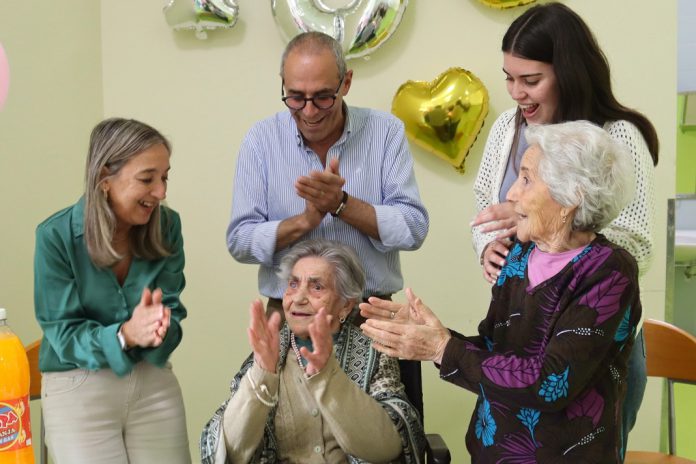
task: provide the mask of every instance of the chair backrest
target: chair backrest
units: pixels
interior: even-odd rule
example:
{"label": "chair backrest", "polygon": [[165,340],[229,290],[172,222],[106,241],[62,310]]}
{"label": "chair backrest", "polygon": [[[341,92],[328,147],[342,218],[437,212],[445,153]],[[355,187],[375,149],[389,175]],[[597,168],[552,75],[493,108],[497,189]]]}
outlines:
{"label": "chair backrest", "polygon": [[41,339],[39,339],[26,346],[25,349],[29,362],[30,372],[30,400],[40,399],[41,395],[41,372],[39,369],[39,354],[41,343]]}
{"label": "chair backrest", "polygon": [[668,384],[668,413],[669,451],[672,455],[676,454],[674,391],[673,382],[696,383],[696,337],[673,325],[662,321],[647,319],[643,325],[643,331],[646,349],[646,358],[647,376],[667,378]]}
{"label": "chair backrest", "polygon": [[696,382],[696,337],[673,325],[662,321],[649,319],[644,322],[643,329],[647,354],[646,363],[648,376],[662,377],[689,382]]}

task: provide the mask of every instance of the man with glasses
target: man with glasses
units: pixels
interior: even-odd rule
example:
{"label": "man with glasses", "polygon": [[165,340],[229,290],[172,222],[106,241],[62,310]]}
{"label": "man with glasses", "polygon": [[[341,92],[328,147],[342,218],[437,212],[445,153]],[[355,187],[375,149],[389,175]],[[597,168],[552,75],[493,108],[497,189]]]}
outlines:
{"label": "man with glasses", "polygon": [[231,221],[227,231],[227,247],[238,262],[259,264],[259,292],[268,298],[268,309],[282,312],[281,299],[287,283],[280,280],[276,274],[278,264],[290,246],[300,240],[320,237],[346,243],[355,249],[365,268],[367,280],[365,297],[376,296],[387,298],[404,287],[398,251],[419,249],[427,234],[429,225],[428,214],[420,199],[413,170],[413,163],[404,134],[403,124],[391,114],[365,108],[349,107],[343,100],[351,87],[353,72],[347,69],[341,45],[331,37],[319,32],[307,32],[294,37],[286,47],[281,60],[281,97],[288,109],[255,124],[247,134],[240,148],[234,184]]}

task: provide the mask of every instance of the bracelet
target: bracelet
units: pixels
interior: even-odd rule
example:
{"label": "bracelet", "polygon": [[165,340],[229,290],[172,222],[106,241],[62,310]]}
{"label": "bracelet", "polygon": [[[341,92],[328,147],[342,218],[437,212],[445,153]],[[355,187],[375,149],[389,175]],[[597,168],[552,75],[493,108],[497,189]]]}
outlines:
{"label": "bracelet", "polygon": [[265,399],[261,397],[257,389],[257,387],[253,381],[251,375],[251,367],[247,372],[247,376],[253,390],[258,400],[263,404],[269,407],[273,407],[277,405],[278,401],[278,394],[271,395],[268,389],[265,384],[261,384],[259,390],[264,394],[271,399],[269,400]]}
{"label": "bracelet", "polygon": [[123,325],[121,325],[118,330],[117,333],[117,338],[122,351],[127,351],[129,348],[126,343],[125,338],[122,332],[122,329]]}
{"label": "bracelet", "polygon": [[341,202],[335,211],[330,213],[332,217],[338,217],[346,207],[348,199],[349,196],[348,196],[347,192],[343,191],[343,194]]}

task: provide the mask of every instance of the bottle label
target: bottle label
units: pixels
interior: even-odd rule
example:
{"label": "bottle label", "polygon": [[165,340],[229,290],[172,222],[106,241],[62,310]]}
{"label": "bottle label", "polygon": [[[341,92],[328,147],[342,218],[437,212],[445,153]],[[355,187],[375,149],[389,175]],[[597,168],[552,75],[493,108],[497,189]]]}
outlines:
{"label": "bottle label", "polygon": [[31,445],[32,441],[31,434],[28,395],[17,399],[7,400],[0,400],[0,452],[21,449]]}

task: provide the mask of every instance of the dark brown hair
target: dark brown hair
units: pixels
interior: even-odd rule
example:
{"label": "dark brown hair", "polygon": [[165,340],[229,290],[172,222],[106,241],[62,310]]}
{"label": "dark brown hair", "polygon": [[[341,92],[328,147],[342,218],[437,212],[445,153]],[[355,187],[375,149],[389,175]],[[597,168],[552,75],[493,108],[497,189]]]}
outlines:
{"label": "dark brown hair", "polygon": [[567,6],[559,3],[549,3],[532,7],[516,19],[507,30],[502,42],[502,51],[520,58],[543,62],[553,65],[559,91],[559,104],[553,123],[578,120],[589,120],[601,126],[608,122],[622,120],[630,121],[639,129],[645,140],[655,165],[658,161],[659,143],[656,131],[653,125],[643,114],[622,105],[617,101],[612,91],[609,65],[593,34],[583,20]]}

